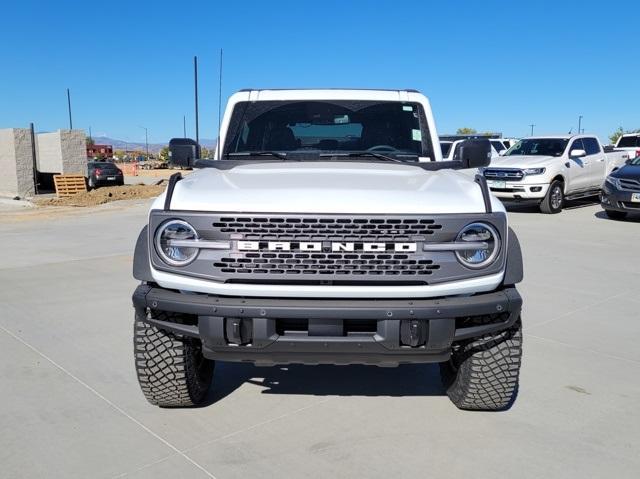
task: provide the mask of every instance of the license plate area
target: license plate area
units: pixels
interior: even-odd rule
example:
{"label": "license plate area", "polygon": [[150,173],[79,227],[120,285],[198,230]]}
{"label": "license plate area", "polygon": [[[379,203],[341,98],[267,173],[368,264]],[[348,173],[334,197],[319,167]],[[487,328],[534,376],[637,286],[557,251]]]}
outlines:
{"label": "license plate area", "polygon": [[113,181],[117,178],[114,176],[109,176],[108,175],[107,180],[112,181]]}
{"label": "license plate area", "polygon": [[506,181],[496,180],[490,180],[488,181],[487,182],[489,187],[492,188],[501,189],[505,189],[506,187]]}

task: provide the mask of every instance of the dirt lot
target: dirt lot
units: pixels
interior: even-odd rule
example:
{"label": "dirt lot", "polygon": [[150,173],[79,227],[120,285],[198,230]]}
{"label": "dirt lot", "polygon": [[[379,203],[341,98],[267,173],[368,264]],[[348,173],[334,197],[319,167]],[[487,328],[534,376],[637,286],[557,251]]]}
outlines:
{"label": "dirt lot", "polygon": [[160,185],[128,185],[108,187],[104,187],[77,194],[73,196],[64,198],[57,198],[37,199],[33,202],[38,206],[44,207],[49,206],[70,206],[83,207],[100,205],[106,203],[120,200],[143,199],[156,197],[162,193],[166,187],[163,181]]}

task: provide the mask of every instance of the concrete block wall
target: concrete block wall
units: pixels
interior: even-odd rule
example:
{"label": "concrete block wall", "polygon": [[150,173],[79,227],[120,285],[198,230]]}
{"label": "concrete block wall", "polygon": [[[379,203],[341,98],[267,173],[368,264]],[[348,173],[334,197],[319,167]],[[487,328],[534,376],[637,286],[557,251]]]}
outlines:
{"label": "concrete block wall", "polygon": [[21,128],[19,129],[0,129],[0,196],[14,197],[15,196],[26,197],[34,195],[32,147],[30,129]]}
{"label": "concrete block wall", "polygon": [[38,170],[42,173],[80,174],[86,175],[87,162],[86,151],[86,136],[83,130],[70,130],[66,129],[48,133],[41,133],[37,135],[36,143],[37,147]]}

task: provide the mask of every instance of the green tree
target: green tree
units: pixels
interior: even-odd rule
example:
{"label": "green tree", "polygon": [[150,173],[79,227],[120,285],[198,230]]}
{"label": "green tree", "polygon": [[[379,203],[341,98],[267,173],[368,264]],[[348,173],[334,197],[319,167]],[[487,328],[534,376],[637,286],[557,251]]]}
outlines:
{"label": "green tree", "polygon": [[619,138],[623,133],[624,135],[624,131],[622,127],[618,127],[609,137],[611,144],[615,144]]}
{"label": "green tree", "polygon": [[618,127],[609,137],[611,144],[615,144],[619,138],[621,136],[626,133],[640,133],[640,129],[631,130],[627,130],[625,131],[622,127]]}
{"label": "green tree", "polygon": [[472,135],[477,133],[477,130],[473,128],[463,127],[457,129],[456,134],[461,135]]}
{"label": "green tree", "polygon": [[162,148],[159,153],[159,159],[162,161],[168,161],[169,159],[169,151],[170,151],[168,146],[166,146]]}

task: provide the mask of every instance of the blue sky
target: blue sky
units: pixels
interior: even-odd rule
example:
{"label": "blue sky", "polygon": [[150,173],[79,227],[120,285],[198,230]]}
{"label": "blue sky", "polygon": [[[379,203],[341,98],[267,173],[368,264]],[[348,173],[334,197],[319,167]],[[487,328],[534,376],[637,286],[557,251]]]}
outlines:
{"label": "blue sky", "polygon": [[418,88],[430,98],[440,134],[464,126],[504,132],[508,136],[524,136],[531,130],[528,125],[535,122],[537,134],[576,132],[578,115],[583,115],[583,127],[605,139],[616,127],[640,128],[640,60],[638,56],[640,2],[623,0],[609,4],[591,1],[513,2],[346,1],[294,2],[274,1],[215,2],[71,1],[40,2],[24,1],[4,3],[0,43],[0,128],[27,126],[32,120],[40,132],[67,127],[66,88],[71,88],[74,126],[128,141],[144,141],[143,125],[149,128],[150,142],[161,142],[182,134],[182,115],[187,114],[187,135],[194,136],[192,57],[198,54],[200,65],[200,137],[216,137],[218,51],[223,47],[225,58],[223,100],[236,90],[247,87],[321,87]]}

